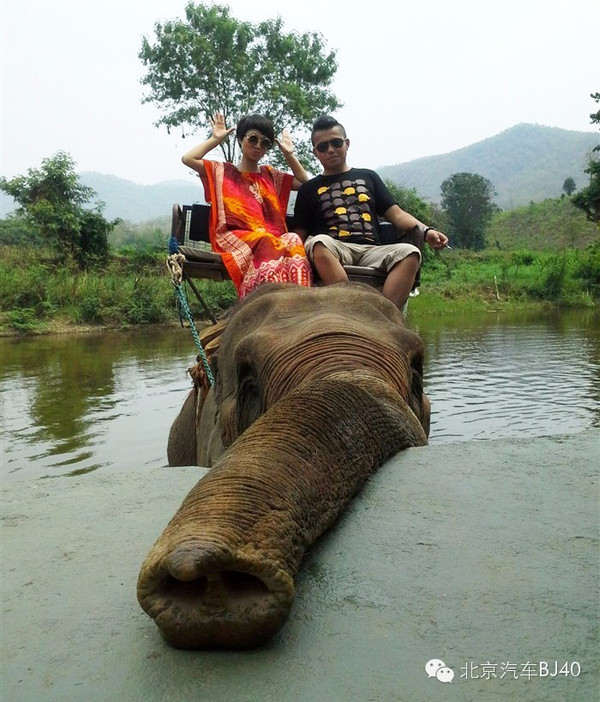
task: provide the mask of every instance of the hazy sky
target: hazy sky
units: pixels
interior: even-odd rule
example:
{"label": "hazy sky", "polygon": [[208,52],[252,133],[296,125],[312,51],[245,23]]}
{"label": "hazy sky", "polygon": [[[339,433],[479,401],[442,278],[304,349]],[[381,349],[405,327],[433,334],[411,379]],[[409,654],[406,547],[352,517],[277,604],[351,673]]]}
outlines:
{"label": "hazy sky", "polygon": [[[351,143],[349,158],[351,165],[375,168],[454,150],[494,135],[514,125],[525,122],[582,131],[594,131],[588,116],[598,107],[589,94],[600,90],[600,0],[392,0],[337,1],[230,0],[227,4],[236,18],[255,22],[280,15],[287,30],[318,31],[338,54],[339,67],[333,90],[344,106],[336,115],[346,127]],[[154,22],[183,17],[186,0],[2,0],[2,135],[1,174],[12,178],[61,150],[71,153],[79,170],[109,173],[143,184],[195,177],[180,163],[180,155],[206,134],[186,137],[152,126],[158,115],[156,107],[141,104],[143,67],[138,57],[142,36],[152,37]]]}

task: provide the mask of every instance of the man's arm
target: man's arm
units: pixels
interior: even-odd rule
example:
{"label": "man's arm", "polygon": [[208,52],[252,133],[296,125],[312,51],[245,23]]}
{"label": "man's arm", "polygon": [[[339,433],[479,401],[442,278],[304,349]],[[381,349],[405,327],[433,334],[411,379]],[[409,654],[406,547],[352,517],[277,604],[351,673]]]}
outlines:
{"label": "man's arm", "polygon": [[310,199],[308,196],[308,190],[306,186],[301,186],[297,194],[294,207],[293,230],[301,239],[303,243],[311,232],[311,220]]}
{"label": "man's arm", "polygon": [[422,232],[424,239],[432,249],[443,249],[448,243],[448,239],[446,235],[441,232],[422,223],[412,215],[402,209],[395,203],[384,212],[384,217],[394,225],[401,233],[406,234],[412,231],[416,226]]}
{"label": "man's arm", "polygon": [[305,242],[308,236],[308,234],[307,230],[294,226],[294,233],[295,233],[299,236],[303,243]]}

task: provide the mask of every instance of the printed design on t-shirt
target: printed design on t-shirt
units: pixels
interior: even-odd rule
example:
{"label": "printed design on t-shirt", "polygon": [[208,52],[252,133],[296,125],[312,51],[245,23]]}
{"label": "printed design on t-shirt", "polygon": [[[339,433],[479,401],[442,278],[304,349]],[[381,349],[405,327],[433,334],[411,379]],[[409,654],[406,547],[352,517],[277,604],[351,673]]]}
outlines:
{"label": "printed design on t-shirt", "polygon": [[374,226],[371,205],[372,198],[364,179],[357,179],[353,181],[345,179],[322,186],[317,191],[322,215],[329,233],[336,238],[343,240],[371,243],[375,242]]}

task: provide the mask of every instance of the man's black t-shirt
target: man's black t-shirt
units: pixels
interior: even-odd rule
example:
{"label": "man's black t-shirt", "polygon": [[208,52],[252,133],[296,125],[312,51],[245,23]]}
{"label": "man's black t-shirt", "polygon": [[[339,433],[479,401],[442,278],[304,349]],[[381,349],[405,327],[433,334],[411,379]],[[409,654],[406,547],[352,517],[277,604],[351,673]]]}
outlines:
{"label": "man's black t-shirt", "polygon": [[300,187],[296,200],[294,214],[294,226],[307,231],[309,235],[326,234],[350,243],[369,244],[379,243],[378,217],[384,214],[395,201],[380,177],[373,170],[352,168],[344,173],[329,176],[321,175],[309,180]]}

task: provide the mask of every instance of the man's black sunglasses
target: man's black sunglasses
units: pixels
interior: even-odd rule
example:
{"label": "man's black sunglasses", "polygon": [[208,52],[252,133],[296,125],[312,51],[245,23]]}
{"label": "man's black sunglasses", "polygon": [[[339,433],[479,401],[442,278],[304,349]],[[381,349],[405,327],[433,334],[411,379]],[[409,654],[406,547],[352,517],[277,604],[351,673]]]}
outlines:
{"label": "man's black sunglasses", "polygon": [[335,149],[341,148],[345,142],[345,139],[341,138],[333,138],[332,140],[319,142],[315,147],[316,150],[321,153],[324,153],[328,151],[330,145]]}
{"label": "man's black sunglasses", "polygon": [[265,137],[261,139],[256,135],[252,134],[250,135],[246,135],[246,138],[251,145],[255,146],[259,144],[263,149],[268,150],[273,146],[271,140]]}

